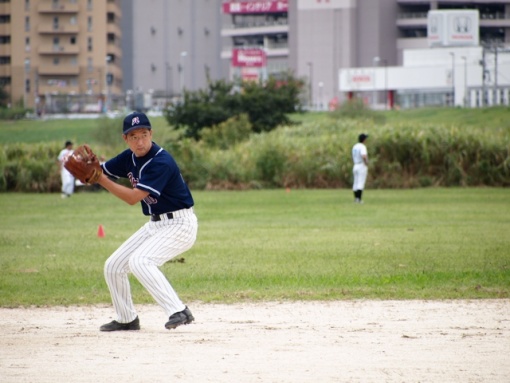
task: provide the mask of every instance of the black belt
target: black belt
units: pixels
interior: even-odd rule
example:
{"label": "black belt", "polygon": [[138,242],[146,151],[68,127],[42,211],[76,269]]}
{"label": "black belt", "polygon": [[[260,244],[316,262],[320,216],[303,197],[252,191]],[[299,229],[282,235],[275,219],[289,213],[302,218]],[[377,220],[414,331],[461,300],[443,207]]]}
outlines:
{"label": "black belt", "polygon": [[161,221],[162,217],[162,216],[166,216],[169,219],[173,219],[174,217],[172,212],[168,213],[165,213],[160,215],[156,214],[151,214],[151,221],[153,221],[158,222],[156,221]]}

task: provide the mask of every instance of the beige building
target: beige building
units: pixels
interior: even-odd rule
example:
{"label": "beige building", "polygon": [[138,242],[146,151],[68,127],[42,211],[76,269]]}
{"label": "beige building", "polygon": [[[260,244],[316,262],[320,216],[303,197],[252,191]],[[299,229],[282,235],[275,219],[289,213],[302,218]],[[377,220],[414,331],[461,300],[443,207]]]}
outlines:
{"label": "beige building", "polygon": [[121,34],[120,22],[121,18],[120,0],[0,0],[0,82],[9,95],[11,104],[23,104],[38,111],[97,111],[115,103],[122,93],[123,81],[121,66],[122,55],[120,46]]}

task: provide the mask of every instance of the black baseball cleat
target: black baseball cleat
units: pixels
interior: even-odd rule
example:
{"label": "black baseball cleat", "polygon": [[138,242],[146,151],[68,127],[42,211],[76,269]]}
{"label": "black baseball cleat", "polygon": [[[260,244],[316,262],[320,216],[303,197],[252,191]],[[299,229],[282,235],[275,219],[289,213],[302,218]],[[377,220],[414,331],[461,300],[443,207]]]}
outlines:
{"label": "black baseball cleat", "polygon": [[190,324],[193,320],[194,322],[194,318],[191,312],[188,308],[187,305],[184,310],[173,314],[169,317],[169,321],[165,324],[165,328],[168,329],[174,329],[179,326],[181,325],[185,325]]}
{"label": "black baseball cleat", "polygon": [[114,320],[112,322],[105,324],[100,327],[100,331],[119,331],[136,330],[140,330],[139,317],[138,319],[138,315],[132,322],[126,323],[120,323]]}

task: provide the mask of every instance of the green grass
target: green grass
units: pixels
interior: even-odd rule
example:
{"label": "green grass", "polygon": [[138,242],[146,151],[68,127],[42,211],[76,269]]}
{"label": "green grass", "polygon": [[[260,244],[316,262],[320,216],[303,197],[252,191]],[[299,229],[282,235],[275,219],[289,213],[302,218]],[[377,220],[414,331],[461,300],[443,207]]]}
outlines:
{"label": "green grass", "polygon": [[[97,132],[101,127],[102,119],[52,120],[36,120],[0,121],[0,140],[3,144],[22,143],[34,143],[54,141],[62,144],[65,140],[70,139],[78,143],[101,144],[102,142]],[[461,126],[472,126],[510,128],[509,108],[501,107],[493,107],[491,108],[470,109],[454,108],[425,108],[421,109],[384,111],[378,112],[385,117],[386,123],[391,124],[416,122],[422,124],[455,124]],[[305,123],[312,122],[330,122],[330,114],[326,112],[308,112],[301,114],[294,114],[289,117],[292,121]],[[164,117],[151,117],[151,122],[154,127],[155,141],[172,135],[171,129],[168,125]],[[119,119],[119,136],[121,132],[121,119]]]}
{"label": "green grass", "polygon": [[[350,190],[272,190],[233,192],[194,192],[199,220],[199,235],[196,245],[182,256],[185,262],[170,262],[162,267],[184,301],[227,302],[258,300],[409,299],[506,298],[510,295],[510,193],[505,189],[481,188],[453,189],[367,190],[364,205],[353,204]],[[110,298],[102,273],[103,263],[119,244],[145,222],[138,206],[130,207],[106,192],[80,192],[67,200],[61,200],[58,194],[0,194],[0,209],[3,218],[0,222],[0,306],[110,303]],[[132,279],[135,303],[154,302],[136,280]],[[98,225],[103,225],[106,237],[97,238]]]}
{"label": "green grass", "polygon": [[[104,122],[104,118],[97,119],[58,119],[34,120],[0,121],[0,142],[3,144],[24,143],[31,144],[43,142],[51,142],[55,141],[63,145],[64,142],[69,139],[76,143],[102,144],[100,132],[103,127]],[[157,139],[163,130],[170,130],[164,117],[151,117],[151,123],[154,127],[155,137]],[[122,133],[122,118],[114,120],[118,125],[118,132],[119,140]]]}

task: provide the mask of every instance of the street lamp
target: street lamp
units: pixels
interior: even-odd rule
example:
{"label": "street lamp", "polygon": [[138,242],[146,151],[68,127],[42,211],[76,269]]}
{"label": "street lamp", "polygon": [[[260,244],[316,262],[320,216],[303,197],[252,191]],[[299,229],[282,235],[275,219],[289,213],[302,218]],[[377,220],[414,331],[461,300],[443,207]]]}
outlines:
{"label": "street lamp", "polygon": [[167,102],[170,97],[171,89],[170,83],[171,75],[172,68],[168,62],[166,62],[166,69],[165,73],[166,77],[165,81],[166,93]]}
{"label": "street lamp", "polygon": [[309,67],[309,108],[312,109],[313,103],[313,64],[312,62],[308,62],[307,64]]}
{"label": "street lamp", "polygon": [[382,60],[384,67],[384,94],[385,110],[389,109],[388,108],[388,98],[387,73],[387,60],[385,59]]}
{"label": "street lamp", "polygon": [[373,68],[374,66],[373,73],[373,102],[372,100],[373,107],[375,110],[377,94],[376,85],[376,68],[381,60],[379,56],[377,56],[373,58]]}
{"label": "street lamp", "polygon": [[319,92],[319,101],[318,99],[319,106],[319,110],[322,110],[323,104],[322,96],[322,92],[324,84],[323,82],[319,82],[318,84]]}
{"label": "street lamp", "polygon": [[467,60],[466,56],[465,56],[460,57],[464,60],[464,107],[467,107],[468,105],[468,97],[467,88],[468,90],[467,83]]}
{"label": "street lamp", "polygon": [[455,53],[453,52],[448,53],[451,55],[452,59],[451,79],[452,85],[452,106],[455,107]]}
{"label": "street lamp", "polygon": [[187,51],[183,51],[180,53],[179,64],[179,75],[181,99],[183,97],[184,87],[184,69],[182,61],[187,55],[188,54]]}

